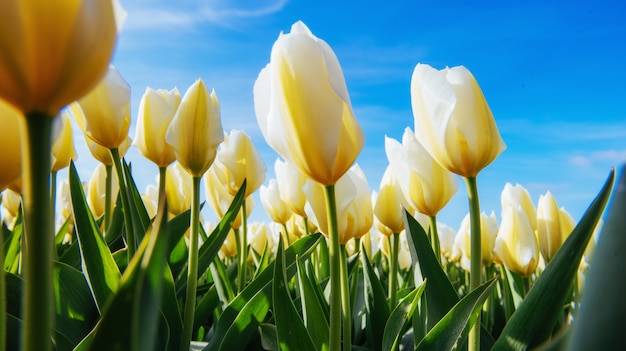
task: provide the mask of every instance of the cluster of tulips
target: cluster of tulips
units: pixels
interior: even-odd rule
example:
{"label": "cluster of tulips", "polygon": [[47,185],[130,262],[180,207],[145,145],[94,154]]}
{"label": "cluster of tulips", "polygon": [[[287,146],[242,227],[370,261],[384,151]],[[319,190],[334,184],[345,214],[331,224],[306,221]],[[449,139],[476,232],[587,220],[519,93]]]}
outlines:
{"label": "cluster of tulips", "polygon": [[[256,117],[266,142],[280,155],[274,166],[275,178],[265,183],[266,166],[245,131],[223,132],[218,97],[199,79],[181,96],[179,91],[147,88],[141,100],[134,139],[129,139],[131,88],[109,62],[124,14],[117,1],[25,1],[0,4],[0,122],[0,180],[3,248],[0,252],[0,349],[55,350],[352,350],[523,350],[532,348],[585,350],[590,345],[610,345],[613,317],[606,307],[599,319],[592,309],[607,300],[617,312],[623,307],[605,286],[624,260],[614,256],[596,260],[603,248],[595,245],[601,217],[613,187],[614,171],[578,225],[548,191],[535,204],[523,186],[507,184],[503,190],[500,225],[495,214],[481,213],[476,178],[505,148],[489,107],[473,75],[464,66],[438,70],[424,64],[416,65],[410,86],[415,125],[405,130],[402,141],[385,138],[388,166],[377,191],[372,192],[364,173],[354,162],[364,146],[364,135],[354,114],[339,61],[327,43],[313,35],[303,22],[296,22],[287,34],[281,33],[272,48],[270,62],[261,70],[253,88]],[[88,183],[81,182],[73,161],[72,118],[81,129],[92,155],[100,162]],[[437,216],[458,189],[458,175],[465,181],[470,208],[458,231],[437,221]],[[133,177],[132,165],[123,157],[131,145],[159,168],[158,183],[140,193]],[[614,234],[623,231],[624,186],[617,191],[601,237],[608,251],[625,240]],[[274,223],[247,223],[253,204],[251,195],[259,190],[262,206]],[[200,217],[202,184],[208,201],[220,223],[204,223]],[[69,167],[67,180],[57,181],[57,172]]]}

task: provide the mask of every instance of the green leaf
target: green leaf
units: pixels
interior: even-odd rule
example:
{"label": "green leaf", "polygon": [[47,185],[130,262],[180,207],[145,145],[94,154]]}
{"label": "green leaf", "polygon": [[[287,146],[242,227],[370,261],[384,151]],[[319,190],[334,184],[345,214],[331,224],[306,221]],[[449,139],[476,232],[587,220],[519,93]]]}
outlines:
{"label": "green leaf", "polygon": [[368,323],[366,325],[367,338],[371,347],[375,349],[381,349],[382,345],[385,326],[389,318],[390,312],[385,293],[381,283],[370,263],[364,249],[360,253],[362,265],[364,272],[364,287],[365,303]]}
{"label": "green leaf", "polygon": [[314,344],[318,350],[328,350],[329,346],[329,323],[323,307],[325,303],[321,301],[315,287],[320,285],[310,277],[312,276],[307,275],[303,264],[299,258],[297,260],[298,284],[301,300],[300,300],[302,309],[303,317],[306,328],[309,332]]}
{"label": "green leaf", "polygon": [[75,224],[82,261],[82,268],[97,306],[101,312],[111,294],[118,289],[121,274],[103,238],[91,212],[88,207],[81,182],[73,162],[71,162],[69,172],[69,180],[71,199],[76,223]]}
{"label": "green leaf", "polygon": [[399,302],[390,315],[385,327],[383,338],[383,350],[398,350],[398,343],[406,329],[407,325],[411,319],[414,312],[417,307],[427,282],[425,280],[420,286],[412,291],[402,299]]}
{"label": "green leaf", "polygon": [[132,221],[137,242],[141,242],[145,233],[150,225],[150,218],[142,199],[139,191],[132,176],[129,166],[126,161],[122,159],[125,183],[128,191],[129,200],[130,204]]}
{"label": "green leaf", "polygon": [[609,197],[615,176],[614,170],[612,170],[602,189],[587,210],[578,224],[539,277],[524,299],[505,326],[501,334],[494,345],[493,350],[525,350],[544,342],[551,334],[557,320],[562,313],[562,307],[565,302],[583,254]]}
{"label": "green leaf", "polygon": [[288,287],[288,283],[285,278],[286,274],[284,264],[284,255],[282,239],[281,237],[278,244],[277,253],[274,266],[273,290],[273,309],[277,332],[278,340],[281,350],[305,351],[310,350],[317,350],[291,298]]}
{"label": "green leaf", "polygon": [[276,326],[272,324],[265,323],[261,323],[259,327],[260,332],[261,336],[261,343],[264,350],[279,350]]}
{"label": "green leaf", "polygon": [[177,300],[175,285],[172,273],[167,265],[165,265],[163,275],[164,273],[163,280],[161,310],[166,321],[170,332],[170,336],[168,346],[168,350],[173,351],[177,350],[180,345],[180,338],[182,334],[183,326],[180,307]]}
{"label": "green leaf", "polygon": [[602,350],[619,349],[624,347],[624,335],[623,320],[626,313],[626,301],[623,296],[626,289],[626,258],[624,254],[626,246],[626,169],[622,167],[619,183],[616,187],[606,220],[602,227],[600,237],[587,274],[581,304],[581,308],[574,325],[569,349],[574,351],[591,349]]}
{"label": "green leaf", "polygon": [[4,243],[4,269],[9,272],[16,273],[18,268],[19,262],[19,256],[21,248],[21,238],[23,230],[22,213],[22,208],[20,204],[20,208],[17,215],[14,228]]}
{"label": "green leaf", "polygon": [[[239,350],[244,348],[269,310],[272,293],[272,286],[271,282],[273,278],[274,261],[269,266],[244,288],[223,312],[215,328],[215,332],[206,350]],[[310,255],[321,239],[320,233],[302,237],[285,250],[286,276],[291,277],[295,272],[295,259],[297,255],[304,259]]]}

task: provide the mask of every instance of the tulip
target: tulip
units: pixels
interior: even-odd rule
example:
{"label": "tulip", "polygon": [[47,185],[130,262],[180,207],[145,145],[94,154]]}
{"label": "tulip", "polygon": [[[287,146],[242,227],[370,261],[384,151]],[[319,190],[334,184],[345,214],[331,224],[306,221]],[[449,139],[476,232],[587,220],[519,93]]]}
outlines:
{"label": "tulip", "polygon": [[74,225],[73,207],[72,206],[70,188],[69,184],[69,180],[67,178],[62,180],[59,184],[59,189],[58,191],[59,195],[56,202],[57,213],[56,224],[57,231],[62,227],[69,218],[69,223],[64,240],[65,243],[71,241],[71,236],[73,231]]}
{"label": "tulip", "polygon": [[165,142],[167,129],[180,103],[181,99],[179,92],[176,88],[169,91],[163,89],[155,90],[148,87],[145,92],[140,102],[136,131],[133,145],[139,150],[141,154],[159,167],[166,167],[176,160],[173,148]]}
{"label": "tulip", "polygon": [[267,213],[274,222],[285,225],[292,216],[292,212],[286,205],[280,197],[278,185],[276,179],[270,179],[268,186],[260,186],[260,197],[262,205]]}
{"label": "tulip", "polygon": [[[481,215],[481,231],[482,235],[481,240],[481,256],[482,264],[487,267],[493,264],[495,256],[493,250],[496,238],[498,234],[499,227],[495,213],[493,211],[488,217],[486,213],[482,212]],[[462,256],[460,257],[462,267],[469,272],[470,266],[471,253],[470,244],[470,232],[471,226],[469,213],[464,218],[461,223],[460,227],[454,239],[456,247],[458,247]]]}
{"label": "tulip", "polygon": [[244,132],[240,130],[233,130],[224,140],[217,155],[217,161],[215,167],[225,167],[226,180],[224,184],[232,196],[236,195],[244,180],[246,180],[246,190],[245,197],[249,196],[259,188],[265,179],[265,175],[266,167],[260,155],[254,146],[249,136]]}
{"label": "tulip", "polygon": [[[106,198],[106,170],[104,165],[98,164],[94,170],[90,178],[87,191],[87,202],[95,218],[98,218],[105,214]],[[109,206],[113,206],[119,190],[119,184],[116,178],[112,178],[112,193]]]}
{"label": "tulip", "polygon": [[[563,207],[559,207],[559,220],[561,229],[562,237],[562,241],[563,243],[572,232],[576,225],[576,222],[568,211]],[[596,232],[597,230],[599,228],[596,228]]]}
{"label": "tulip", "polygon": [[19,178],[22,173],[21,146],[20,142],[22,133],[21,129],[25,127],[19,112],[8,104],[0,100],[0,134],[0,161],[0,192]]}
{"label": "tulip", "polygon": [[0,194],[1,202],[1,216],[2,222],[6,225],[8,229],[12,231],[14,228],[15,224],[21,204],[21,195],[13,190],[7,189]]}
{"label": "tulip", "polygon": [[127,139],[130,123],[130,87],[117,70],[112,65],[103,80],[87,95],[77,101],[83,114],[77,113],[74,114],[79,126],[88,138],[100,145],[109,149],[113,149],[118,148]]}
{"label": "tulip", "polygon": [[276,242],[274,241],[267,224],[262,222],[252,222],[249,227],[250,231],[250,235],[248,241],[250,246],[257,254],[262,255],[267,248],[268,252],[272,253],[276,246]]}
{"label": "tulip", "polygon": [[[111,155],[111,151],[105,147],[102,146],[93,141],[89,138],[85,138],[86,143],[89,150],[93,157],[101,163],[107,166],[114,166],[114,161]],[[132,142],[131,141],[130,137],[127,137],[118,148],[118,152],[120,157],[124,157]]]}
{"label": "tulip", "polygon": [[448,68],[439,71],[426,64],[418,64],[415,68],[411,82],[411,96],[413,112],[415,120],[415,134],[427,151],[447,170],[465,177],[474,177],[497,157],[506,147],[501,138],[491,111],[473,75],[463,66]]}
{"label": "tulip", "polygon": [[77,156],[74,146],[71,121],[69,110],[63,110],[60,116],[55,119],[53,123],[53,134],[57,135],[56,140],[53,140],[52,149],[52,153],[54,160],[52,164],[52,171],[55,172],[60,170],[69,166],[71,160],[75,160]]}
{"label": "tulip", "polygon": [[451,227],[443,223],[438,222],[437,225],[438,229],[437,230],[439,235],[440,243],[441,256],[448,262],[453,262],[454,260],[452,259],[455,245],[455,240],[457,236],[457,231]]}
{"label": "tulip", "polygon": [[539,262],[539,246],[529,219],[523,209],[519,206],[508,206],[503,212],[501,225],[496,238],[493,251],[501,262],[511,271],[518,274],[523,277],[529,277],[535,270]]}
{"label": "tulip", "polygon": [[231,229],[227,235],[227,236],[222,245],[219,252],[222,259],[225,257],[233,257],[237,255],[236,235],[233,229]]}
{"label": "tulip", "polygon": [[302,174],[291,162],[287,162],[276,159],[274,166],[275,174],[281,198],[290,209],[294,213],[302,217],[306,217],[305,209],[306,197],[302,189],[308,178]]}
{"label": "tulip", "polygon": [[340,64],[332,49],[322,40],[314,36],[304,23],[298,21],[291,27],[291,33],[281,34],[272,47],[270,63],[261,71],[254,86],[254,101],[257,120],[263,135],[268,144],[285,159],[292,163],[306,176],[323,185],[334,185],[342,175],[347,172],[359,154],[364,144],[364,135],[355,118]]}
{"label": "tulip", "polygon": [[393,233],[400,233],[404,228],[404,214],[403,203],[406,201],[391,167],[392,166],[388,166],[384,173],[379,187],[379,191],[375,197],[374,205],[374,213],[376,218],[381,224],[389,229],[393,235]]}
{"label": "tulip", "polygon": [[166,132],[166,141],[173,149],[179,163],[194,177],[201,177],[209,168],[215,159],[218,146],[224,139],[223,131],[220,116],[220,105],[214,89],[210,94],[202,80],[198,79],[187,90]]}
{"label": "tulip", "polygon": [[150,218],[154,218],[157,214],[158,198],[158,190],[156,186],[151,184],[146,187],[145,191],[141,194],[142,201]]}
{"label": "tulip", "polygon": [[[204,178],[205,192],[205,198],[209,205],[217,216],[220,219],[224,217],[234,198],[229,192],[224,184],[224,180],[227,175],[225,174],[226,170],[224,167],[211,167]],[[245,199],[246,213],[246,217],[248,217],[253,209],[254,203],[253,197],[249,197]],[[236,217],[232,225],[232,228],[239,229],[242,224],[241,208],[239,213]]]}
{"label": "tulip", "polygon": [[512,206],[514,207],[519,206],[523,209],[531,224],[533,230],[536,230],[537,224],[537,211],[531,198],[529,193],[522,185],[518,184],[514,186],[510,183],[506,183],[501,195],[501,206],[504,211],[508,207]]}
{"label": "tulip", "polygon": [[169,212],[173,215],[176,216],[190,209],[191,208],[192,194],[192,178],[180,163],[175,163],[168,166],[168,171],[166,172],[165,183],[165,191],[167,199]]}
{"label": "tulip", "polygon": [[548,191],[545,195],[540,195],[537,208],[537,235],[540,251],[547,264],[554,256],[564,240],[565,235],[562,231],[561,225],[560,212],[557,204],[552,194]]}

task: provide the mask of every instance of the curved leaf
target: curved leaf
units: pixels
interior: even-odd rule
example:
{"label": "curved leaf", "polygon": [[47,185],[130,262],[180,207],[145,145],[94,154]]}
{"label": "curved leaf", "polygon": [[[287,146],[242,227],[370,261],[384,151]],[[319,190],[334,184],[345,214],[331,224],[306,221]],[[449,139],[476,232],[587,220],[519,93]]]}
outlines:
{"label": "curved leaf", "polygon": [[412,317],[424,290],[426,284],[425,280],[420,286],[412,291],[401,300],[391,313],[385,327],[383,338],[383,350],[397,350],[399,341],[406,326]]}

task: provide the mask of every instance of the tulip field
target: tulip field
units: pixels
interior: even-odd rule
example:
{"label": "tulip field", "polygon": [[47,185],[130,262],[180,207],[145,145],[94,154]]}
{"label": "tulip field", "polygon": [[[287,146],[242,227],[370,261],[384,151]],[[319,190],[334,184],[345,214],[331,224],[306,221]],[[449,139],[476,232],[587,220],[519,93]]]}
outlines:
{"label": "tulip field", "polygon": [[[24,46],[8,40],[13,27],[0,24],[0,81],[0,190],[2,247],[0,255],[0,350],[225,350],[359,351],[374,350],[611,350],[625,347],[620,324],[626,306],[620,294],[624,287],[626,179],[622,172],[607,168],[607,178],[578,224],[548,191],[535,204],[524,186],[507,184],[501,192],[501,217],[481,211],[477,177],[507,148],[476,78],[463,65],[440,70],[417,62],[411,81],[411,101],[415,125],[405,129],[401,140],[385,137],[386,169],[379,186],[370,188],[363,170],[355,162],[364,147],[364,134],[354,113],[340,62],[330,46],[299,20],[273,43],[269,63],[260,71],[253,87],[255,116],[265,141],[277,153],[273,179],[266,179],[267,167],[245,130],[223,131],[218,96],[200,78],[184,91],[147,88],[142,97],[136,122],[131,122],[129,85],[110,61],[120,23],[118,1],[25,1],[23,6],[0,5],[0,20],[14,19]],[[467,190],[468,212],[458,231],[436,220],[458,189],[461,181]],[[79,177],[71,126],[78,125],[94,158],[100,161],[89,180]],[[133,148],[159,168],[157,185],[141,192],[128,148]],[[253,194],[257,193],[271,223],[249,222]],[[219,217],[218,223],[205,223],[199,214],[204,205]],[[60,26],[50,22],[44,8],[67,20]],[[68,179],[57,179],[59,171],[67,169]],[[136,135],[129,136],[130,123],[136,123]]]}

